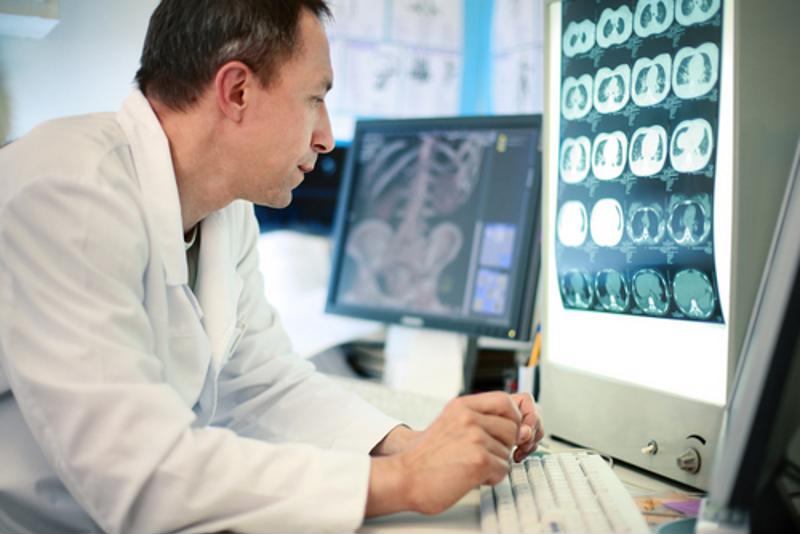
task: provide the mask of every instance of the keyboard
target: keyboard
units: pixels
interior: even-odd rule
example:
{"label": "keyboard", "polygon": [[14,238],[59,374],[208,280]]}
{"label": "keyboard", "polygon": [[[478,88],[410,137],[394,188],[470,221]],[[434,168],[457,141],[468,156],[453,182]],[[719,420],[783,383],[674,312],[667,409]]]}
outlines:
{"label": "keyboard", "polygon": [[480,506],[481,528],[483,532],[570,533],[647,533],[649,528],[633,499],[609,465],[598,454],[573,452],[531,457],[520,463],[513,463],[509,475],[495,486],[480,486]]}

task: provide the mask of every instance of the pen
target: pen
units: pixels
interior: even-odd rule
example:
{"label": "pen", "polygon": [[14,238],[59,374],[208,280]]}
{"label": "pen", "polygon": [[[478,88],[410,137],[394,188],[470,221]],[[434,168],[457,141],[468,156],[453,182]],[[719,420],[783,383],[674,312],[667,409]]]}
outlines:
{"label": "pen", "polygon": [[536,332],[533,345],[529,359],[527,365],[529,367],[533,367],[537,365],[541,350],[541,325],[537,325]]}

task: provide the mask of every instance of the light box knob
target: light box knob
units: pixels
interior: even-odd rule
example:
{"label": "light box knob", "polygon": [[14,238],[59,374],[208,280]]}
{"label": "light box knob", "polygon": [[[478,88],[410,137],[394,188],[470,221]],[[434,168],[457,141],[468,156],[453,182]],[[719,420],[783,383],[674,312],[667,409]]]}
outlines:
{"label": "light box knob", "polygon": [[689,448],[677,457],[676,462],[680,469],[690,473],[699,473],[701,466],[701,458],[699,452],[694,448]]}

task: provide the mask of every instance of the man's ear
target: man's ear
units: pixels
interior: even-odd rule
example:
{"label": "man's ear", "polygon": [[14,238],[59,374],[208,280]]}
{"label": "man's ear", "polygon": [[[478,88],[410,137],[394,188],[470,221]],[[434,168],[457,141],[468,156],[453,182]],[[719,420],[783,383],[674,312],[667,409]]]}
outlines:
{"label": "man's ear", "polygon": [[214,85],[217,103],[222,113],[235,122],[240,122],[248,102],[248,92],[256,78],[250,67],[239,61],[230,61],[219,68],[214,80]]}

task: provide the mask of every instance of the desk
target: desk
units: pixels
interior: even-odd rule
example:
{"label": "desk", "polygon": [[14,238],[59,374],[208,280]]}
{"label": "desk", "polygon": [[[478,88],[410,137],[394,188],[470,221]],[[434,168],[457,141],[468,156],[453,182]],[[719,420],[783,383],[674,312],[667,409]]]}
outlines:
{"label": "desk", "polygon": [[[418,513],[406,512],[367,520],[357,532],[362,533],[403,532],[426,533],[455,532],[480,532],[480,494],[477,488],[468,493],[452,507],[443,513],[435,516],[426,516]],[[637,502],[652,530],[659,524],[684,517],[679,513],[659,505],[662,500],[680,500],[691,496],[680,487],[652,477],[641,471],[615,463],[613,469]],[[386,412],[399,418],[425,421],[426,424],[434,419],[445,402],[413,394],[391,390],[382,385],[343,377],[333,377],[345,387],[357,393]],[[548,452],[566,452],[576,449],[546,437],[540,444],[540,450]]]}
{"label": "desk", "polygon": [[378,518],[368,519],[357,532],[362,533],[404,532],[423,533],[481,532],[479,516],[480,497],[478,489],[474,489],[468,493],[452,507],[441,514],[434,516],[428,516],[411,512],[398,513]]}

